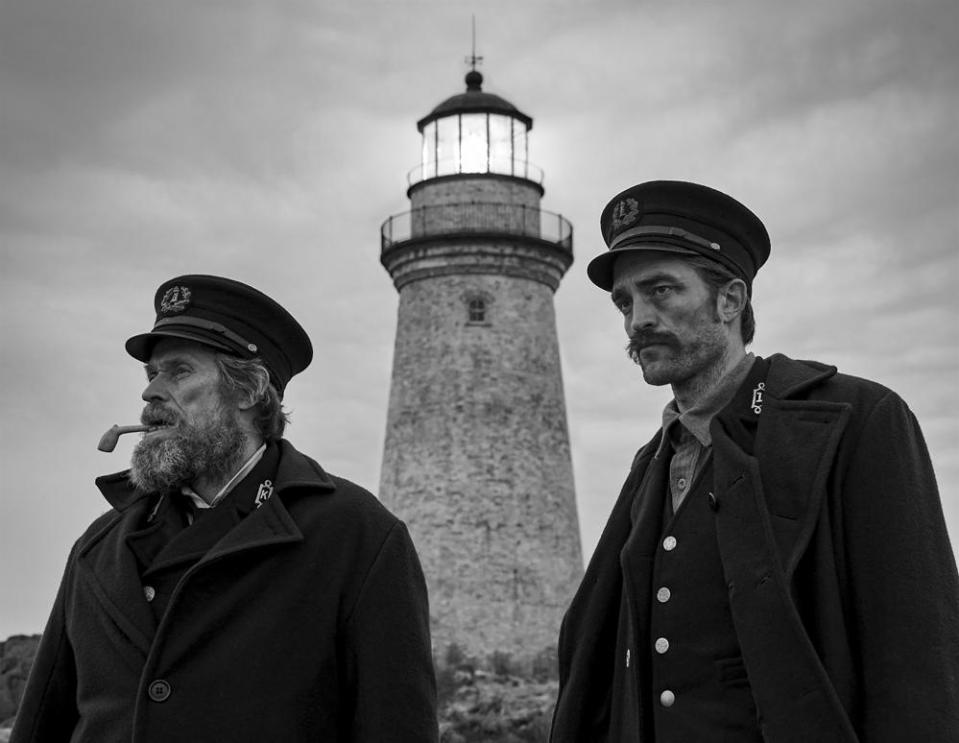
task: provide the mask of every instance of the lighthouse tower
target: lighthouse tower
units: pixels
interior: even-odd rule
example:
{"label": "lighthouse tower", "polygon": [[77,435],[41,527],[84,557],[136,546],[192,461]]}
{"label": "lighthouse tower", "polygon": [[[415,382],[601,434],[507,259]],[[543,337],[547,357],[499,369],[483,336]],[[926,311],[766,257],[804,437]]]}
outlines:
{"label": "lighthouse tower", "polygon": [[572,225],[560,215],[541,210],[542,172],[528,161],[528,139],[533,120],[504,99],[482,90],[483,76],[473,68],[466,76],[466,92],[447,98],[416,124],[422,135],[422,161],[409,176],[410,211],[387,218],[381,229],[382,261],[399,293],[398,319],[380,491],[383,502],[408,523],[428,582],[434,651],[441,658],[451,644],[482,660],[494,653],[509,653],[516,661],[533,658],[555,645],[561,618],[583,571],[553,297],[572,260]]}

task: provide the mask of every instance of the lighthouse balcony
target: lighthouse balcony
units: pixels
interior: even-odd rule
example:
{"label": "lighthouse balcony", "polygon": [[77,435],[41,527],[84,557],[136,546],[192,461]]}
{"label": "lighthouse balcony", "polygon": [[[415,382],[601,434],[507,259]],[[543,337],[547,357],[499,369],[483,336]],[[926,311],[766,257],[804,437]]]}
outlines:
{"label": "lighthouse balcony", "polygon": [[531,238],[567,253],[572,254],[572,223],[561,215],[524,204],[487,202],[428,204],[390,217],[381,226],[381,247],[384,254],[406,243],[454,238],[489,237]]}

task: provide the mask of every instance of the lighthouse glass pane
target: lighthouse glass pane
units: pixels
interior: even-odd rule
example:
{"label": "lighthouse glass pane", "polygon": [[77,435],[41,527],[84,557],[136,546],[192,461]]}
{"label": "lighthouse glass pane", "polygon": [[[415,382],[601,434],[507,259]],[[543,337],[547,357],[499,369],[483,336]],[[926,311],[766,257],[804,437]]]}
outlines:
{"label": "lighthouse glass pane", "polygon": [[490,172],[502,174],[514,174],[512,169],[513,163],[513,150],[511,132],[511,117],[492,114],[489,117],[490,149]]}
{"label": "lighthouse glass pane", "polygon": [[423,131],[422,170],[422,178],[425,179],[437,176],[436,167],[436,144],[437,128],[435,120],[424,126]]}
{"label": "lighthouse glass pane", "polygon": [[437,119],[437,168],[436,175],[446,175],[459,172],[459,117],[453,116]]}
{"label": "lighthouse glass pane", "polygon": [[461,114],[462,129],[460,172],[488,172],[487,115],[488,114]]}
{"label": "lighthouse glass pane", "polygon": [[528,177],[527,167],[528,159],[528,148],[527,127],[520,121],[512,119],[513,139],[513,150],[515,161],[515,175],[524,177]]}

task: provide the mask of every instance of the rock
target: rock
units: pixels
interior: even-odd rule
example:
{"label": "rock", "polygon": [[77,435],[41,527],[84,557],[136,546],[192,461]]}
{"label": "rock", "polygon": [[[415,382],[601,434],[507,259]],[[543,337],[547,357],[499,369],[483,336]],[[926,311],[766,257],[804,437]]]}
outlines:
{"label": "rock", "polygon": [[[39,642],[39,635],[14,635],[4,641],[0,641],[0,726],[8,727],[16,713]],[[0,743],[5,740],[0,729]]]}

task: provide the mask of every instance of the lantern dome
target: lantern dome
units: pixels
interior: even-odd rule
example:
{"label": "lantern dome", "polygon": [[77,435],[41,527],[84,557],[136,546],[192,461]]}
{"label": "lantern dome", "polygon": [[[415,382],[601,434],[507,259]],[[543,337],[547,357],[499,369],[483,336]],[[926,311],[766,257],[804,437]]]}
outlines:
{"label": "lantern dome", "polygon": [[528,133],[532,127],[532,119],[503,97],[482,91],[483,75],[474,69],[465,75],[466,91],[448,98],[435,107],[429,114],[418,121],[416,126],[423,136],[421,164],[410,173],[410,184],[437,177],[466,174],[489,174],[510,176],[541,182],[543,174],[528,162]]}
{"label": "lantern dome", "polygon": [[421,133],[425,126],[439,118],[464,113],[486,112],[496,114],[502,114],[516,118],[524,124],[527,131],[531,129],[533,122],[532,118],[518,110],[513,104],[500,96],[482,91],[483,75],[475,70],[471,70],[465,77],[467,88],[466,92],[451,96],[434,108],[429,114],[418,121],[416,126]]}

